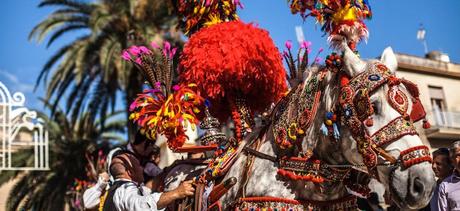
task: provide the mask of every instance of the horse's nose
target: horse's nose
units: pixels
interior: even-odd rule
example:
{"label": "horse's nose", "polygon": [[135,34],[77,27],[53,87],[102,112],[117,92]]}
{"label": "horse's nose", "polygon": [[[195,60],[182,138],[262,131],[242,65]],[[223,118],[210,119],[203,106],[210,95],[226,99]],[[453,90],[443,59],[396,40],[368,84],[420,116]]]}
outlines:
{"label": "horse's nose", "polygon": [[436,185],[435,175],[431,168],[431,164],[427,162],[417,164],[405,169],[401,168],[394,169],[391,179],[391,188],[393,199],[401,208],[415,210],[420,209],[426,206],[429,202]]}
{"label": "horse's nose", "polygon": [[411,183],[410,192],[410,193],[415,200],[416,200],[422,196],[425,190],[425,186],[422,180],[420,177],[414,177]]}
{"label": "horse's nose", "polygon": [[[425,173],[427,172],[420,172],[418,168],[417,171],[411,171],[409,180],[408,189],[408,194],[406,198],[408,204],[414,206],[412,207],[417,207],[421,205],[421,203],[425,205],[424,201],[428,202],[434,189],[435,184],[436,184],[434,180],[434,175],[428,174]],[[410,170],[414,170],[416,169],[412,169]]]}

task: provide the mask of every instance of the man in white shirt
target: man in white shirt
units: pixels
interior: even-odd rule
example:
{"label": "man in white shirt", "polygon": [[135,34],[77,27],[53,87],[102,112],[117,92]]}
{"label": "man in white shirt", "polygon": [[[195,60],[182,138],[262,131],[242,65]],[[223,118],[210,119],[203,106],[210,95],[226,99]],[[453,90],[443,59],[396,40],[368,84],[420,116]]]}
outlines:
{"label": "man in white shirt", "polygon": [[[110,169],[112,158],[118,155],[126,153],[133,154],[138,158],[143,159],[148,159],[148,158],[154,150],[153,148],[155,147],[152,141],[148,140],[145,136],[138,132],[135,137],[134,141],[132,143],[128,143],[125,147],[118,147],[110,151],[107,157],[107,169]],[[92,187],[86,190],[83,194],[83,203],[85,208],[90,210],[94,209],[98,207],[100,203],[100,198],[108,189],[110,184],[114,183],[114,178],[109,171],[106,173],[102,173],[99,175],[98,182]],[[151,176],[157,176],[155,175],[148,175]]]}
{"label": "man in white shirt", "polygon": [[[144,174],[150,178],[156,177],[161,171],[157,165],[152,165],[159,161],[154,160],[154,163],[150,163],[151,158],[155,157],[159,159],[159,151],[155,151],[155,146],[153,141],[149,140],[143,135],[139,132],[138,132],[133,142],[128,144],[126,147],[118,147],[110,151],[107,157],[107,169],[111,169],[112,158],[116,157],[122,154],[129,154],[134,156],[138,161],[141,160],[140,163],[144,163]],[[93,209],[97,208],[100,204],[100,198],[105,192],[109,190],[109,184],[114,184],[114,177],[109,170],[109,174],[105,173],[100,174],[98,181],[96,185],[86,190],[83,195],[83,203],[86,209]]]}
{"label": "man in white shirt", "polygon": [[[98,180],[96,184],[92,187],[86,190],[83,195],[83,200],[85,209],[90,210],[94,210],[100,206],[101,196],[105,194],[105,192],[109,190],[109,183],[112,184],[115,182],[113,177],[109,177],[109,174],[106,172],[102,172],[104,173],[99,174]],[[159,169],[155,164],[157,163],[152,163],[148,162],[144,168],[144,173],[149,179],[147,182],[146,186],[152,189],[153,185],[158,186],[158,184],[152,184],[154,183],[152,179],[159,175],[161,173],[161,169]]]}
{"label": "man in white shirt", "polygon": [[105,172],[104,172],[100,174],[99,175],[98,180],[96,184],[92,187],[86,190],[83,194],[83,202],[85,209],[91,210],[96,208],[98,207],[100,203],[100,199],[101,195],[105,192],[107,187],[108,187],[109,181],[109,174]]}
{"label": "man in white shirt", "polygon": [[113,158],[112,164],[110,170],[112,174],[116,179],[112,187],[109,189],[106,201],[105,200],[103,211],[119,211],[158,210],[162,210],[169,204],[179,199],[194,195],[194,189],[192,185],[192,181],[187,181],[183,183],[176,189],[172,191],[161,193],[154,193],[147,187],[141,184],[144,180],[143,173],[143,169],[138,159],[133,154],[123,154]]}

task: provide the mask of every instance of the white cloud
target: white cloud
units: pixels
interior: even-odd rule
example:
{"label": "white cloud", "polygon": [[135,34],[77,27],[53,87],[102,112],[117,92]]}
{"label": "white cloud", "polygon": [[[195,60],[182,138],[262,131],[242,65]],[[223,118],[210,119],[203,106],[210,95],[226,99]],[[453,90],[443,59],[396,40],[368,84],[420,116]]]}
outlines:
{"label": "white cloud", "polygon": [[3,70],[0,70],[0,77],[2,76],[10,82],[11,82],[10,86],[12,86],[9,88],[12,93],[13,91],[13,93],[18,91],[26,93],[26,92],[29,93],[33,92],[34,86],[34,85],[26,83],[21,83],[16,75],[12,74],[7,71]]}

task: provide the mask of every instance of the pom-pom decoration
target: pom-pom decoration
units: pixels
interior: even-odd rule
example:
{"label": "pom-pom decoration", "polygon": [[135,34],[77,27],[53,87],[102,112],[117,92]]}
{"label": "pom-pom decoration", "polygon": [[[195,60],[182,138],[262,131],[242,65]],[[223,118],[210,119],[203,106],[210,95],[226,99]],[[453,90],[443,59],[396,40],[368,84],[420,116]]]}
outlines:
{"label": "pom-pom decoration", "polygon": [[174,86],[174,91],[171,95],[166,95],[158,88],[145,90],[142,94],[139,94],[130,107],[130,111],[131,113],[129,118],[143,128],[147,137],[154,139],[157,134],[165,135],[167,139],[168,147],[173,150],[183,146],[188,137],[185,135],[185,129],[189,123],[194,130],[196,125],[199,121],[195,115],[201,111],[197,108],[203,103],[204,99],[197,94],[195,84],[188,84],[190,85]]}
{"label": "pom-pom decoration", "polygon": [[183,28],[186,35],[189,35],[199,30],[204,27],[211,26],[220,23],[228,21],[239,20],[237,13],[236,15],[237,6],[243,7],[239,0],[174,0],[175,5],[177,12],[179,16],[180,26]]}
{"label": "pom-pom decoration", "polygon": [[186,44],[180,58],[179,71],[181,81],[187,83],[197,83],[201,95],[212,102],[211,112],[222,121],[226,121],[231,112],[230,107],[231,101],[240,98],[246,101],[250,111],[263,111],[272,103],[280,99],[287,90],[286,73],[282,64],[282,58],[267,31],[258,28],[251,24],[246,24],[239,21],[231,21],[204,28],[192,35]]}
{"label": "pom-pom decoration", "polygon": [[364,23],[364,19],[370,19],[372,16],[371,8],[367,0],[288,0],[291,10],[293,14],[299,13],[304,19],[310,16],[315,17],[318,23],[322,25],[322,31],[329,34],[328,39],[333,47],[339,46],[340,41],[345,37],[347,41],[357,43],[362,40],[366,40],[369,35],[366,25]]}

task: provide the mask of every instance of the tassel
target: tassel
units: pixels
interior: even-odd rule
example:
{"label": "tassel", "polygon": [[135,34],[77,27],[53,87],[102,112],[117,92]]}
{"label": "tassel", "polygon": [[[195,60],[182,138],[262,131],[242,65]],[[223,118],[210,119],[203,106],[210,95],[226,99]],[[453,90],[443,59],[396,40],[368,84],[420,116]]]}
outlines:
{"label": "tassel", "polygon": [[336,123],[334,123],[333,126],[334,134],[334,138],[337,140],[341,139],[340,138],[340,133],[338,129],[338,127]]}
{"label": "tassel", "polygon": [[432,126],[431,125],[428,121],[429,120],[424,119],[423,122],[423,127],[424,129],[428,129]]}
{"label": "tassel", "polygon": [[342,87],[346,86],[346,84],[347,86],[350,80],[348,76],[344,74],[343,73],[340,77],[340,83]]}
{"label": "tassel", "polygon": [[324,123],[323,123],[320,129],[320,130],[324,136],[327,136],[328,134],[328,129]]}
{"label": "tassel", "polygon": [[412,110],[410,114],[410,118],[415,122],[416,122],[420,120],[425,118],[426,114],[425,110],[419,98],[417,97],[413,103],[412,108]]}

